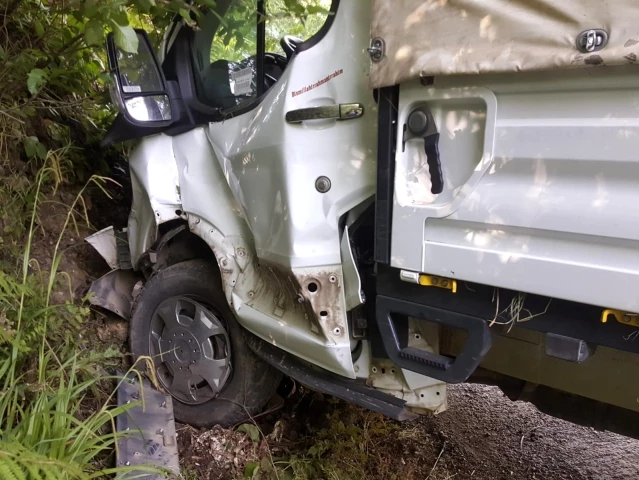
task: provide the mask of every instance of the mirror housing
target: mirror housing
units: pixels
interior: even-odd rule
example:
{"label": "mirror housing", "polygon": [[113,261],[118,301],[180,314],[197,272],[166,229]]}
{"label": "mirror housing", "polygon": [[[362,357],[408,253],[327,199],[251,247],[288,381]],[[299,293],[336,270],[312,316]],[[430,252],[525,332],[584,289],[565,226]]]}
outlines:
{"label": "mirror housing", "polygon": [[110,89],[111,99],[127,121],[132,125],[148,127],[165,127],[171,124],[173,119],[173,114],[165,77],[154,52],[147,34],[144,30],[135,29],[138,39],[138,53],[128,53],[118,47],[115,42],[113,32],[107,36],[107,52],[109,68],[112,79]]}

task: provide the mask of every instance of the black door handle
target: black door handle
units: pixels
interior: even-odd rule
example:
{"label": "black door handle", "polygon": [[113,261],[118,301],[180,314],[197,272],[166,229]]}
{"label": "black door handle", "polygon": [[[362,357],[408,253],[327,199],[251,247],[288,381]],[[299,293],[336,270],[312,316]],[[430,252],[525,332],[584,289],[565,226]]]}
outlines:
{"label": "black door handle", "polygon": [[441,166],[440,156],[438,147],[439,133],[435,133],[424,137],[424,144],[431,181],[431,193],[438,194],[442,192],[444,185],[443,172]]}
{"label": "black door handle", "polygon": [[442,193],[444,186],[443,170],[442,170],[438,145],[439,137],[433,117],[429,110],[423,107],[412,110],[408,117],[404,141],[414,138],[421,138],[424,142],[424,148],[427,159],[431,181],[431,193],[436,194]]}

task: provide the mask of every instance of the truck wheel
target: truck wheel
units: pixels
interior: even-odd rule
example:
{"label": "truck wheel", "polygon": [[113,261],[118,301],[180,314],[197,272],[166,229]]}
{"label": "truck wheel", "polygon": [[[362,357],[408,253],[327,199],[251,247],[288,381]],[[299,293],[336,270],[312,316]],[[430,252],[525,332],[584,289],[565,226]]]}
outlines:
{"label": "truck wheel", "polygon": [[200,427],[209,427],[214,425],[231,426],[258,412],[273,395],[281,378],[281,374],[255,356],[244,340],[242,329],[234,317],[224,295],[218,270],[208,262],[201,260],[191,260],[165,268],[149,280],[135,301],[130,330],[130,344],[134,357],[149,356],[153,358],[155,371],[159,382],[166,391],[172,395],[175,417],[178,421]]}

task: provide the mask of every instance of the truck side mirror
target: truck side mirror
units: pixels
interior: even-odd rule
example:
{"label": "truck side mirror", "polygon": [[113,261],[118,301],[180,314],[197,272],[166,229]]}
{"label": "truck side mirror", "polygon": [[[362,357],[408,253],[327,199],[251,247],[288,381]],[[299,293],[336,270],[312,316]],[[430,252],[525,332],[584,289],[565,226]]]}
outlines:
{"label": "truck side mirror", "polygon": [[138,40],[138,49],[137,53],[126,52],[117,46],[112,33],[107,36],[107,49],[109,69],[113,80],[110,89],[111,99],[129,123],[135,125],[153,127],[161,127],[169,125],[172,119],[171,103],[168,93],[165,79],[146,32],[140,29],[136,29]]}

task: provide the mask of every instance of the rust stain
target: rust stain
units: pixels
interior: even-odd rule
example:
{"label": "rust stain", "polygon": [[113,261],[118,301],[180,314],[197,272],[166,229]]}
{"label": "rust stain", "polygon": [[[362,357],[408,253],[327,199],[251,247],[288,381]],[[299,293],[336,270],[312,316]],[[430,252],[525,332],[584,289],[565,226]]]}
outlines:
{"label": "rust stain", "polygon": [[253,266],[249,265],[236,286],[236,291],[250,291],[250,295],[246,295],[246,304],[268,315],[280,318],[302,317],[308,324],[310,330],[327,338],[343,337],[346,333],[345,314],[342,307],[341,276],[331,271],[314,271],[310,268],[308,274],[295,274],[278,265],[262,262]]}
{"label": "rust stain", "polygon": [[585,64],[588,65],[593,65],[595,66],[600,65],[604,63],[604,61],[602,57],[598,55],[591,55],[585,59]]}
{"label": "rust stain", "polygon": [[335,272],[331,271],[320,271],[305,275],[298,275],[296,278],[300,286],[300,293],[305,300],[304,303],[309,305],[313,315],[326,336],[340,337],[346,334],[345,315],[342,306],[341,298],[342,299],[341,291],[342,277]]}

